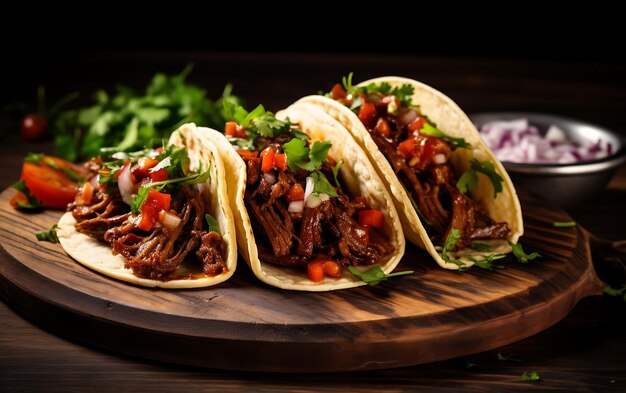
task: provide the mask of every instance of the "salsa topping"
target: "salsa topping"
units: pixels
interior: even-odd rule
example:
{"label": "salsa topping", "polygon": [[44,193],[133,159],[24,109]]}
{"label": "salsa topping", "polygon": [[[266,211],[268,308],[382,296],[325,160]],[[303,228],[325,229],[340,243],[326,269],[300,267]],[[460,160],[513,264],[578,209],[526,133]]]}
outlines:
{"label": "salsa topping", "polygon": [[247,184],[244,198],[258,245],[260,259],[265,262],[305,270],[310,281],[321,282],[325,277],[340,278],[345,267],[373,265],[393,251],[393,247],[381,232],[384,222],[384,213],[371,208],[364,197],[351,198],[340,188],[337,177],[342,161],[337,162],[327,154],[332,145],[330,141],[316,141],[312,144],[307,135],[296,128],[291,122],[279,120],[261,106],[248,113],[244,108],[225,105],[226,112],[231,114],[235,124],[227,123],[225,133],[247,165]]}
{"label": "salsa topping", "polygon": [[89,181],[84,183],[74,202],[67,207],[77,222],[75,226],[77,231],[111,245],[115,254],[120,254],[126,259],[125,266],[137,276],[164,281],[171,279],[179,265],[186,261],[200,264],[205,275],[214,276],[227,271],[222,250],[222,238],[216,219],[206,212],[205,199],[195,185],[205,182],[210,174],[209,168],[200,168],[196,171],[188,171],[189,159],[185,148],[171,145],[163,149],[146,149],[138,152],[113,154],[113,161],[103,162],[100,158],[90,161],[93,175]]}
{"label": "salsa topping", "polygon": [[450,237],[455,239],[453,247],[446,250],[451,251],[467,247],[472,241],[480,239],[506,239],[510,231],[507,222],[494,222],[487,214],[484,208],[469,196],[478,183],[477,174],[487,176],[494,188],[494,198],[502,189],[502,179],[489,161],[472,160],[471,167],[464,173],[456,175],[450,163],[450,157],[456,149],[472,147],[464,138],[453,137],[436,128],[435,124],[427,118],[412,101],[414,90],[412,85],[393,86],[385,82],[358,87],[352,85],[352,73],[340,84],[336,84],[328,95],[353,110],[363,124],[382,153],[387,159],[407,191],[416,211],[429,230],[429,235],[436,245],[443,246]]}

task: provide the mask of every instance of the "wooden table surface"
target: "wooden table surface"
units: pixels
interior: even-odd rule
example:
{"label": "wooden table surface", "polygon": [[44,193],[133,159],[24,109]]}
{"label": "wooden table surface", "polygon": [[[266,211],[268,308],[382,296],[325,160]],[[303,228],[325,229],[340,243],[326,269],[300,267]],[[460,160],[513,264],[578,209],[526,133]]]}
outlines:
{"label": "wooden table surface", "polygon": [[[621,299],[600,296],[582,300],[565,319],[543,332],[522,341],[488,352],[426,365],[361,373],[298,375],[251,373],[201,369],[151,362],[101,351],[48,332],[45,326],[36,326],[16,313],[9,304],[0,302],[0,392],[33,391],[188,391],[366,391],[395,390],[484,391],[542,389],[572,391],[626,391],[626,304]],[[197,65],[190,78],[218,96],[226,81],[234,82],[236,91],[252,104],[261,101],[274,110],[286,105],[303,95],[326,89],[343,74],[354,70],[359,80],[379,75],[394,74],[415,78],[439,88],[454,99],[469,113],[484,111],[538,111],[574,117],[614,129],[626,135],[626,118],[623,111],[626,100],[626,68],[625,64],[485,58],[347,54],[291,53],[127,53],[112,53],[48,55],[36,65],[21,63],[2,76],[3,89],[0,103],[34,98],[36,85],[45,84],[52,99],[78,88],[86,92],[97,87],[109,87],[118,82],[141,88],[155,71],[176,72],[191,60]],[[609,239],[626,239],[626,168],[622,168],[607,188],[583,206],[568,210],[575,220],[597,235]],[[24,144],[14,130],[5,126],[0,131],[0,190],[17,180],[22,158],[27,151],[49,151],[50,144]],[[522,382],[519,376],[525,371],[537,371],[543,379],[539,382]],[[520,361],[498,361],[498,353]]]}

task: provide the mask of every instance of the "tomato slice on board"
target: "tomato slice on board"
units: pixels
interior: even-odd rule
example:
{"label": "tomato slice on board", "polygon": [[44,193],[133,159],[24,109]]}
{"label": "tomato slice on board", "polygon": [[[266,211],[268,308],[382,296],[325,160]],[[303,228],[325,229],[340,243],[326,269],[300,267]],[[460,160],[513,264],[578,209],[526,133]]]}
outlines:
{"label": "tomato slice on board", "polygon": [[[47,156],[38,164],[24,161],[21,177],[33,196],[42,202],[44,206],[61,209],[65,209],[68,203],[74,201],[75,196],[78,191],[78,184],[62,169],[68,169],[76,172],[76,165],[64,160],[54,157]],[[51,160],[55,163],[56,168],[46,164],[46,160]]]}

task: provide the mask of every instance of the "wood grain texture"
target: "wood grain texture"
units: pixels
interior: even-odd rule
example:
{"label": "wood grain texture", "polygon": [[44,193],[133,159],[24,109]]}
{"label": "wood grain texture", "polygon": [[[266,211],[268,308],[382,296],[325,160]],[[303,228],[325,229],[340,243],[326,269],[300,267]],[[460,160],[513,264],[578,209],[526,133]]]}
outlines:
{"label": "wood grain texture", "polygon": [[397,367],[436,361],[483,351],[525,338],[550,326],[565,316],[583,296],[599,293],[599,283],[591,266],[587,242],[578,230],[552,228],[551,222],[571,219],[564,211],[547,207],[533,197],[524,196],[526,232],[523,243],[527,251],[538,250],[543,256],[542,262],[525,265],[509,262],[506,269],[493,272],[474,270],[463,273],[442,270],[422,251],[409,248],[399,269],[416,269],[411,277],[391,280],[377,286],[315,294],[280,290],[259,283],[246,268],[239,268],[232,279],[222,285],[205,289],[172,291],[142,288],[119,282],[91,271],[67,257],[59,245],[37,242],[32,233],[51,226],[59,217],[59,212],[45,212],[33,215],[16,212],[6,203],[14,191],[8,189],[0,195],[0,240],[7,255],[1,259],[2,296],[30,318],[81,341],[123,353],[175,363],[240,370],[303,372],[350,371]]}

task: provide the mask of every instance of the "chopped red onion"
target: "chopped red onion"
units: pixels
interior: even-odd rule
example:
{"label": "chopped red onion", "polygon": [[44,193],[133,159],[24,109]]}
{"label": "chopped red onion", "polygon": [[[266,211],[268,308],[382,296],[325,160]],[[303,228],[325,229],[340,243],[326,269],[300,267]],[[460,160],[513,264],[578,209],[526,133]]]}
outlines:
{"label": "chopped red onion", "polygon": [[127,163],[122,169],[118,178],[118,186],[122,199],[126,204],[130,205],[132,200],[133,184],[131,177],[130,167],[130,163]]}
{"label": "chopped red onion", "polygon": [[159,222],[161,222],[163,226],[168,228],[173,229],[177,228],[181,221],[181,219],[175,214],[162,210],[159,214]]}
{"label": "chopped red onion", "polygon": [[313,191],[314,187],[314,181],[312,177],[307,177],[306,180],[304,196],[304,202],[306,203],[308,200]]}
{"label": "chopped red onion", "polygon": [[328,195],[324,193],[320,193],[318,194],[312,194],[308,199],[306,203],[306,207],[309,208],[315,208],[323,204],[321,203],[330,199],[329,195]]}
{"label": "chopped red onion", "polygon": [[263,174],[265,181],[271,185],[275,184],[276,182],[276,177],[274,173],[272,172],[264,172]]}
{"label": "chopped red onion", "polygon": [[293,213],[299,213],[303,211],[304,207],[304,200],[300,200],[300,201],[291,201],[288,207],[288,212]]}
{"label": "chopped red onion", "polygon": [[611,154],[612,148],[611,144],[599,139],[595,142],[585,141],[578,142],[568,139],[567,134],[556,125],[551,125],[543,137],[537,127],[529,124],[528,119],[516,119],[509,121],[496,121],[483,124],[480,128],[482,138],[494,152],[499,160],[507,162],[526,163],[552,163],[565,164],[604,158]]}
{"label": "chopped red onion", "polygon": [[433,162],[436,164],[445,164],[447,161],[447,156],[446,158],[445,154],[439,153],[433,156]]}

